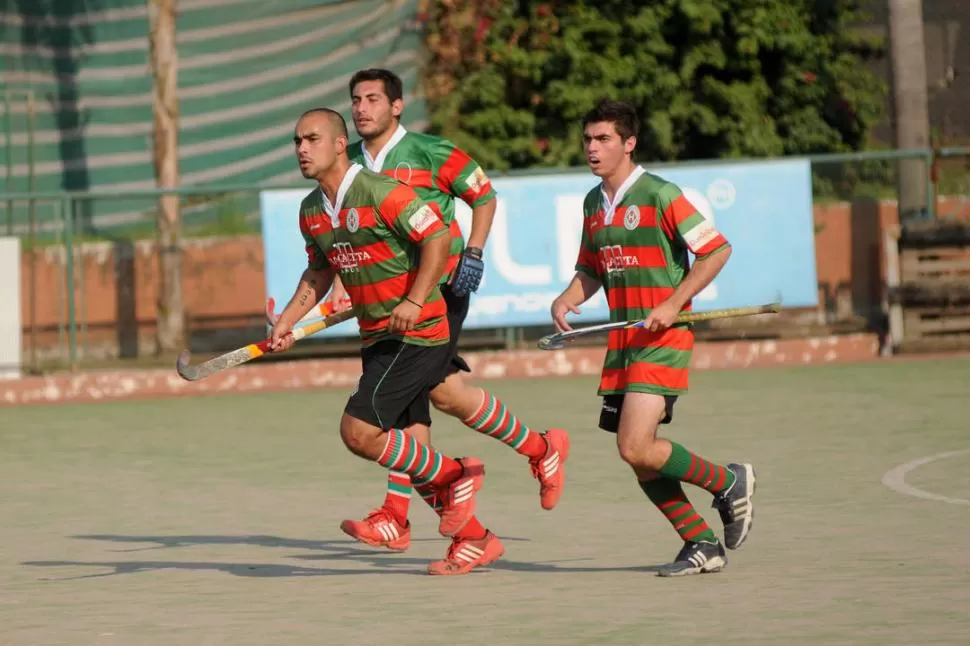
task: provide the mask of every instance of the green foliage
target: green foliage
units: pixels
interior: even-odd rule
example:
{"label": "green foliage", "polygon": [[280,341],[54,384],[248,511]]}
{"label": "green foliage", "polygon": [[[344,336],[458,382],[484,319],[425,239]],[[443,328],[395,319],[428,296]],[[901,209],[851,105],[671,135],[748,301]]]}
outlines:
{"label": "green foliage", "polygon": [[860,0],[616,0],[537,0],[463,2],[455,0],[431,3],[427,39],[429,56],[424,83],[432,112],[431,129],[452,139],[494,169],[582,164],[580,121],[584,113],[602,96],[635,103],[643,120],[637,157],[650,161],[814,153],[854,150],[864,147],[869,129],[880,117],[886,89],[864,65],[882,53],[882,44],[853,34],[848,25],[861,20]]}

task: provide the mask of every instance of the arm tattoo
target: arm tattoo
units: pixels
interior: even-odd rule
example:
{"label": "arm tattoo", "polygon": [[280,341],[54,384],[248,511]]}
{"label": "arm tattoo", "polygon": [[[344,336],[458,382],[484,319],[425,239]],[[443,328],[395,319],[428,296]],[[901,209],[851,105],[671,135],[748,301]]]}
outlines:
{"label": "arm tattoo", "polygon": [[[312,291],[315,291],[311,288],[307,288],[301,294],[298,301],[300,306],[304,306],[308,299]],[[311,281],[311,285],[312,283],[314,281]]]}

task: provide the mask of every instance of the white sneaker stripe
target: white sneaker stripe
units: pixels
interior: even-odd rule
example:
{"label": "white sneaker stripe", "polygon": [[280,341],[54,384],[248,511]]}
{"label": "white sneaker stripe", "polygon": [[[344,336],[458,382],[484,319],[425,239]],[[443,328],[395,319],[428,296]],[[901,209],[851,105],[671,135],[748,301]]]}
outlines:
{"label": "white sneaker stripe", "polygon": [[455,554],[455,558],[463,560],[467,562],[474,562],[479,556],[467,551],[463,548]]}

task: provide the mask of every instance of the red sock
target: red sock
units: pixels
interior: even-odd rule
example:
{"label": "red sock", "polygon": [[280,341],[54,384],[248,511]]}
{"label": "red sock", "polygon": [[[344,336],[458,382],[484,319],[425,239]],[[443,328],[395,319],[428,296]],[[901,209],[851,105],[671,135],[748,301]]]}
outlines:
{"label": "red sock", "polygon": [[401,525],[406,525],[409,510],[410,494],[412,489],[410,477],[406,474],[393,471],[388,472],[387,491],[383,507],[390,512]]}
{"label": "red sock", "polygon": [[469,427],[478,432],[497,439],[512,448],[518,453],[533,459],[540,458],[545,454],[546,446],[544,438],[524,424],[499,400],[489,393],[483,390],[481,403],[475,413],[463,422]]}
{"label": "red sock", "polygon": [[387,441],[384,449],[377,461],[388,469],[408,474],[414,486],[429,484],[436,488],[441,488],[457,480],[462,475],[462,465],[455,460],[444,455],[431,447],[422,444],[401,429],[392,429],[387,432]]}
{"label": "red sock", "polygon": [[532,459],[537,459],[541,458],[546,454],[547,446],[545,438],[541,435],[532,431],[528,436],[524,443],[517,451],[519,453]]}

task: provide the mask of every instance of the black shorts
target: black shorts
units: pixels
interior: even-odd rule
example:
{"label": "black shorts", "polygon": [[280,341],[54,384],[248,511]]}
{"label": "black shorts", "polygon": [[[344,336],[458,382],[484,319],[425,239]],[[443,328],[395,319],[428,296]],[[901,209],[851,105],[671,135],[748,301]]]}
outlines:
{"label": "black shorts", "polygon": [[[608,432],[617,433],[623,404],[624,394],[616,394],[614,395],[607,395],[603,397],[602,407],[599,422],[599,428]],[[674,406],[679,396],[664,395],[665,405],[665,418],[659,423],[664,424],[668,424],[672,422]]]}
{"label": "black shorts", "polygon": [[460,298],[452,292],[450,285],[444,284],[440,288],[447,306],[447,316],[449,327],[448,359],[443,365],[435,385],[442,382],[449,376],[460,371],[471,372],[470,368],[467,363],[457,352],[457,343],[466,317],[468,313],[470,302],[470,294]]}
{"label": "black shorts", "polygon": [[361,350],[362,364],[362,374],[345,407],[345,413],[387,431],[392,428],[402,429],[414,424],[431,425],[429,392],[439,383],[433,378],[441,373],[442,367],[449,357],[449,345],[420,346],[395,340],[379,341]]}

